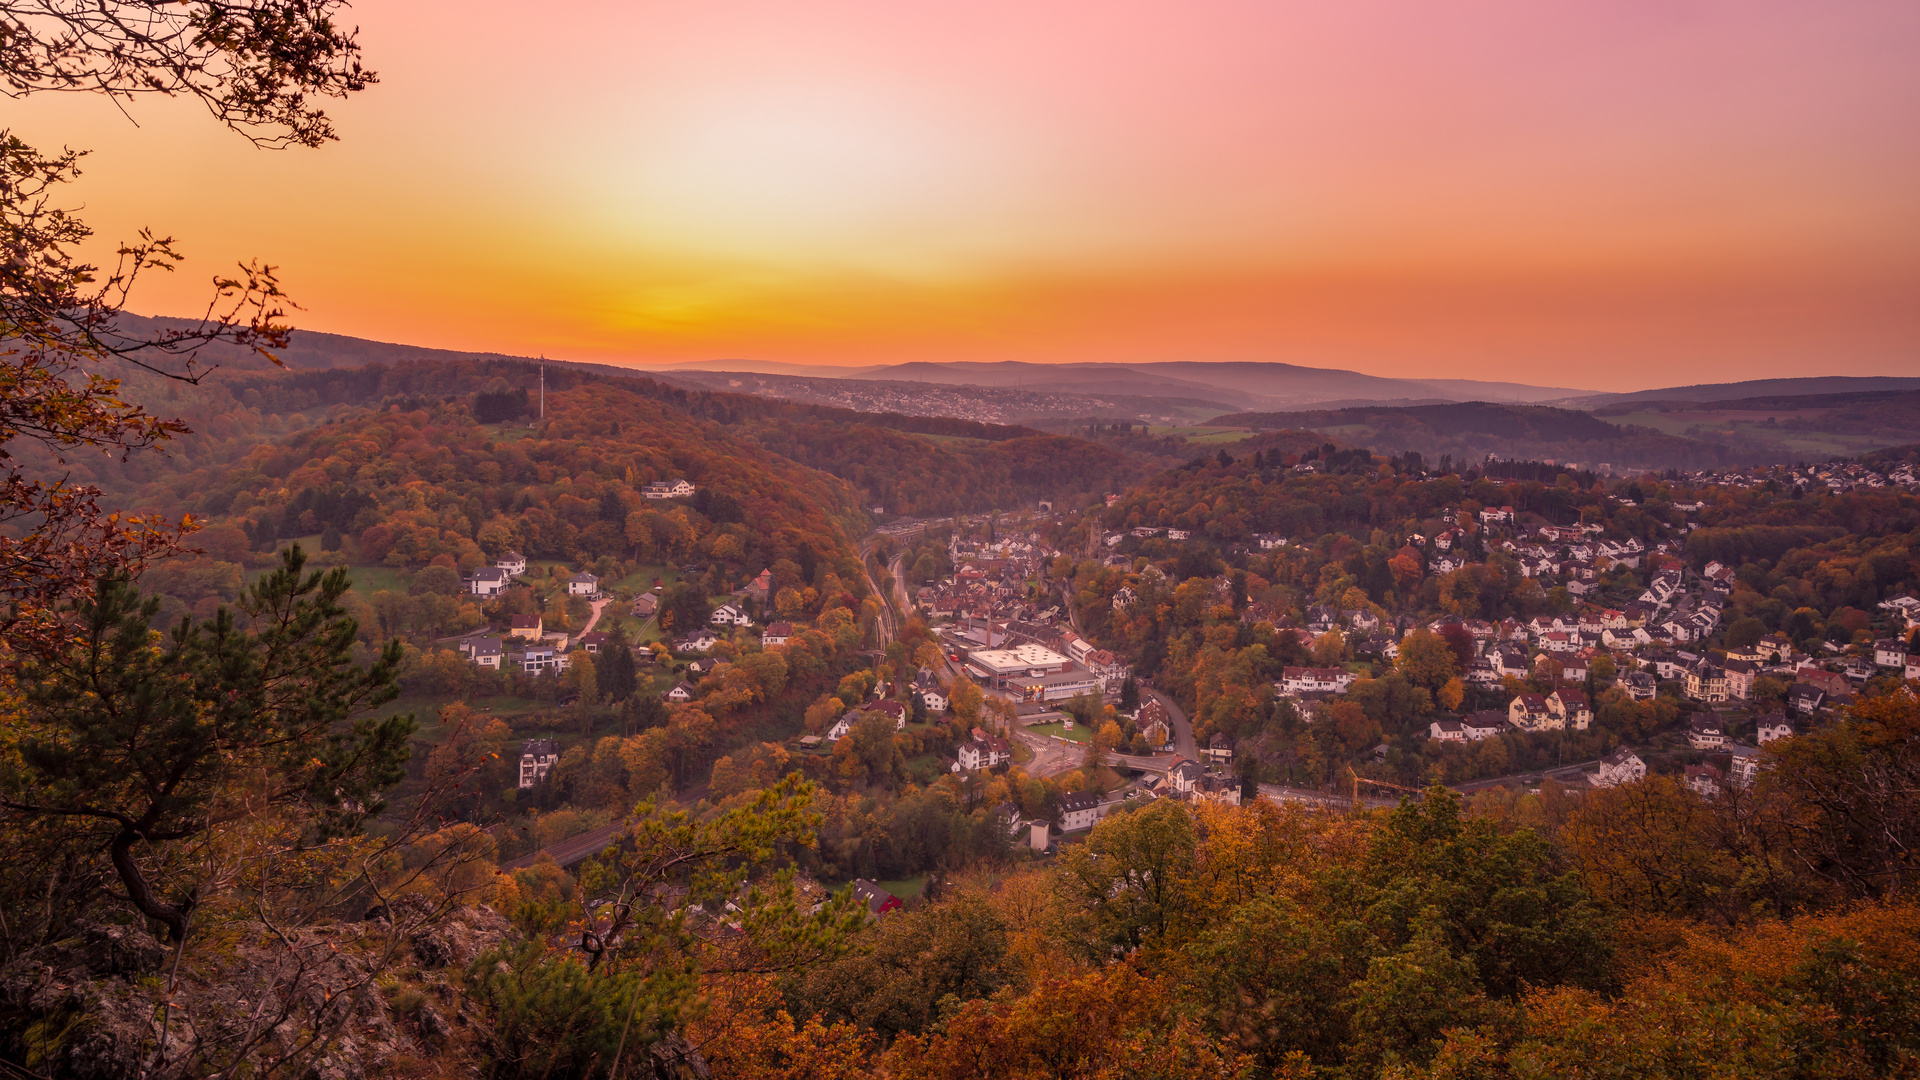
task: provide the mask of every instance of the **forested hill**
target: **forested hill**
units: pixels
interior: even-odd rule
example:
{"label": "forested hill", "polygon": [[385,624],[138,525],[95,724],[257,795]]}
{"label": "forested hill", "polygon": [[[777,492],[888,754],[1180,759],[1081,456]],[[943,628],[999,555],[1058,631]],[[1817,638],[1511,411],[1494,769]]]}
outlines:
{"label": "forested hill", "polygon": [[1399,407],[1372,407],[1290,412],[1244,412],[1216,417],[1210,425],[1268,428],[1308,428],[1387,454],[1415,451],[1431,459],[1449,455],[1460,461],[1480,460],[1491,454],[1504,458],[1570,460],[1590,465],[1606,461],[1617,469],[1716,468],[1737,464],[1735,451],[1720,444],[1660,432],[1650,428],[1613,424],[1583,412],[1549,407],[1470,402]]}

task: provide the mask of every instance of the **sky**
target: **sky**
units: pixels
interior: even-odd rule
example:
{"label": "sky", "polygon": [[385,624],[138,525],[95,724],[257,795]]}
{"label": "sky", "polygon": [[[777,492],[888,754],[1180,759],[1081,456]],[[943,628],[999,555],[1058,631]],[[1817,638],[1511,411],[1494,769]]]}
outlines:
{"label": "sky", "polygon": [[169,279],[143,283],[134,310],[185,315],[204,305],[211,276],[248,257],[279,265],[301,327],[418,345],[652,366],[719,359],[858,366],[917,361],[1279,361],[1394,376],[1492,379],[1605,390],[1815,374],[1920,374],[1920,7],[1911,0],[1609,0],[1318,0],[889,0],[523,3],[483,0],[363,0],[348,12],[380,84],[331,109],[343,138],[319,150],[263,151],[219,127],[193,102],[42,96],[7,104],[0,121],[33,144],[91,150],[71,195],[105,253],[144,226],[176,239],[189,261]]}

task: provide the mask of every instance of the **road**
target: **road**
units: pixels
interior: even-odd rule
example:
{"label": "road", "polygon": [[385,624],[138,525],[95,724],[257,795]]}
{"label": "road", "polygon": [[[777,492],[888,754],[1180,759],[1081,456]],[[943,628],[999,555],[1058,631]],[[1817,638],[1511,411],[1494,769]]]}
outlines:
{"label": "road", "polygon": [[625,824],[612,824],[558,843],[534,853],[502,864],[501,869],[508,872],[529,867],[539,860],[542,855],[550,856],[563,867],[570,866],[598,854],[613,842],[614,838],[624,830]]}
{"label": "road", "polygon": [[1455,790],[1464,793],[1470,793],[1492,787],[1515,783],[1530,784],[1551,777],[1561,782],[1579,782],[1585,769],[1599,764],[1600,758],[1592,760],[1534,772],[1515,774],[1450,785]]}
{"label": "road", "polygon": [[898,635],[898,616],[891,599],[873,576],[869,562],[877,536],[869,536],[861,540],[859,549],[862,571],[871,593],[882,600],[880,616],[877,623],[878,647],[884,650]]}
{"label": "road", "polygon": [[599,620],[604,609],[612,601],[611,597],[599,599],[591,602],[591,616],[580,632],[579,637],[591,632]]}

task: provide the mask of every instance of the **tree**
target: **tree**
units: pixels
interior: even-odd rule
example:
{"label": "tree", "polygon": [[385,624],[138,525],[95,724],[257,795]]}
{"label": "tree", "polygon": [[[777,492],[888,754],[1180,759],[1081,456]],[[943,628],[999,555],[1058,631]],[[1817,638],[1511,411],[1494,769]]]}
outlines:
{"label": "tree", "polygon": [[1458,659],[1454,651],[1442,637],[1425,630],[1413,630],[1401,642],[1395,664],[1395,669],[1415,685],[1436,692],[1459,672]]}
{"label": "tree", "polygon": [[72,610],[79,637],[67,650],[27,665],[18,684],[23,698],[17,765],[10,771],[0,805],[45,821],[66,821],[91,832],[107,850],[132,906],[183,942],[197,897],[191,887],[177,888],[174,875],[187,873],[171,856],[171,846],[268,807],[293,812],[304,829],[318,836],[349,831],[384,808],[378,793],[404,779],[412,717],[355,720],[355,716],[398,695],[394,677],[403,649],[392,642],[370,668],[352,664],[356,626],[338,602],[350,585],[344,569],[303,575],[304,556],[297,544],[283,555],[281,567],[248,589],[239,606],[256,630],[242,630],[226,608],[199,625],[185,621],[161,642],[148,626],[159,606],[123,581],[105,580]]}
{"label": "tree", "polygon": [[1062,898],[1074,913],[1071,927],[1077,944],[1095,958],[1109,956],[1112,949],[1129,950],[1169,934],[1180,922],[1185,909],[1185,881],[1193,869],[1198,843],[1193,820],[1184,804],[1169,800],[1156,802],[1140,810],[1111,817],[1096,826],[1086,842],[1063,850],[1058,885]]}
{"label": "tree", "polygon": [[[55,191],[78,176],[78,150],[47,155],[0,129],[0,338],[11,346],[0,356],[0,519],[21,528],[0,531],[0,598],[10,609],[0,624],[0,638],[14,650],[58,648],[58,609],[101,579],[134,577],[145,562],[176,547],[182,529],[144,515],[114,515],[101,509],[97,489],[32,476],[7,444],[21,437],[43,444],[58,467],[76,449],[127,457],[187,430],[122,400],[117,380],[100,372],[108,361],[123,362],[167,378],[196,382],[208,369],[196,359],[205,346],[224,342],[269,358],[289,341],[280,287],[271,266],[245,263],[236,277],[214,277],[212,299],[201,318],[186,326],[146,333],[130,328],[120,315],[139,277],[148,270],[170,271],[182,261],[171,240],[143,230],[109,272],[80,261],[73,253],[92,233],[78,216],[55,203]],[[0,78],[11,97],[49,91],[194,97],[219,121],[263,146],[317,146],[336,137],[320,102],[361,90],[375,80],[361,65],[354,34],[333,24],[339,0],[267,0],[242,7],[205,0],[174,4],[127,0],[84,4],[23,0],[0,11]]]}
{"label": "tree", "polygon": [[1123,712],[1133,713],[1140,707],[1140,698],[1138,685],[1133,676],[1129,675],[1123,683],[1118,704],[1118,708]]}
{"label": "tree", "polygon": [[[866,916],[847,891],[815,913],[794,887],[793,871],[766,872],[783,846],[811,846],[820,820],[813,786],[791,776],[759,794],[752,803],[708,821],[643,802],[620,841],[583,868],[571,902],[553,906],[525,905],[517,915],[522,937],[478,956],[466,971],[466,988],[488,1020],[481,1032],[496,1077],[603,1076],[620,1074],[622,1062],[643,1059],[657,1046],[674,1044],[676,1030],[695,1012],[707,970],[738,975],[796,971],[838,956]],[[717,948],[705,939],[695,911],[719,911],[730,902],[737,906],[738,936]],[[663,905],[656,898],[671,893],[682,901]]]}
{"label": "tree", "polygon": [[617,624],[602,647],[596,671],[600,693],[605,700],[617,703],[624,702],[637,688],[637,674],[632,654],[623,630]]}

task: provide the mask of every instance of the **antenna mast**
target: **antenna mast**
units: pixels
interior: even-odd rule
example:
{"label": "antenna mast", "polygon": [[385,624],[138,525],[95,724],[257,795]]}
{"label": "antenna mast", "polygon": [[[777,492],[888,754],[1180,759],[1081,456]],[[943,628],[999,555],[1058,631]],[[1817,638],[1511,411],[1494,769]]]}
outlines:
{"label": "antenna mast", "polygon": [[543,354],[540,358],[539,381],[539,419],[544,420],[544,373],[545,359]]}

